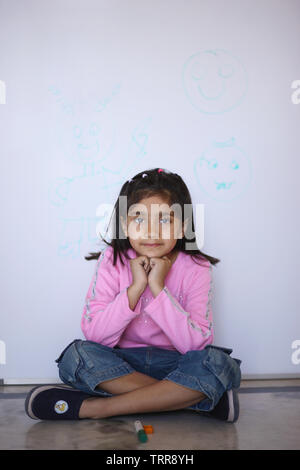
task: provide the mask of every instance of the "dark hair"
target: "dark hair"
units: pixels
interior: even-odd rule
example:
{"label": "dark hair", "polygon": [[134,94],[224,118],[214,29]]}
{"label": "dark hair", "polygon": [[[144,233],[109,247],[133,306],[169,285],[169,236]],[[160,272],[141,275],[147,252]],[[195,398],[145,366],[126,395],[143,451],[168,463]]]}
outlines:
{"label": "dark hair", "polygon": [[[120,211],[119,200],[120,196],[127,196],[127,202],[126,211],[134,204],[138,204],[142,199],[155,195],[158,195],[167,200],[170,206],[176,203],[181,206],[181,213],[184,214],[184,205],[187,204],[192,207],[191,197],[188,189],[182,178],[178,174],[157,168],[153,168],[139,173],[123,184],[116,202],[114,208],[111,218],[114,217],[113,237],[110,243],[100,235],[104,243],[112,247],[114,252],[113,264],[115,266],[118,254],[122,264],[124,265],[122,258],[122,254],[128,259],[130,259],[126,252],[131,246],[129,239],[125,237],[120,219]],[[213,265],[217,264],[220,260],[201,252],[198,248],[193,250],[185,250],[186,242],[196,244],[196,237],[190,239],[186,239],[184,234],[182,238],[178,239],[174,249],[176,251],[181,251],[192,256],[193,261],[206,259]],[[190,233],[195,234],[193,211],[191,211],[191,220],[187,220],[191,227]],[[90,256],[85,256],[86,260],[98,259],[102,251],[95,253],[89,253]],[[123,238],[118,238],[118,233],[122,233]]]}

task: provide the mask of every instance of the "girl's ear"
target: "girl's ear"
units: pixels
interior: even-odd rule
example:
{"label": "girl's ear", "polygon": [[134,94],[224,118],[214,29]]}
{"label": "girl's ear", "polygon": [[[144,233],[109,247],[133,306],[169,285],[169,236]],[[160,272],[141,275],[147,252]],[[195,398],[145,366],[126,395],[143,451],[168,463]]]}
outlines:
{"label": "girl's ear", "polygon": [[120,216],[120,219],[122,220],[120,220],[122,228],[123,231],[126,237],[128,237],[127,227],[124,220],[123,216]]}

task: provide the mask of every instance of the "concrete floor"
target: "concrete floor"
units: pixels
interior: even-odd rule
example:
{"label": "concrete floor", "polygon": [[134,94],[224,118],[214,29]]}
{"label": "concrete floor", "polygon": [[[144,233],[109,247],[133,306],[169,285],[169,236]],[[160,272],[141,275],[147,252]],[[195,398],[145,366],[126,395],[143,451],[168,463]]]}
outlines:
{"label": "concrete floor", "polygon": [[[24,412],[24,402],[27,392],[34,386],[0,386],[0,450],[15,450],[55,450],[70,449],[101,450],[202,450],[238,449],[242,450],[267,449],[300,449],[300,379],[289,380],[242,381],[239,394],[240,404],[240,416],[238,421],[232,424],[201,416],[193,410],[183,410],[167,412],[120,416],[100,420],[58,421],[38,421],[30,419]],[[151,424],[154,428],[154,434],[148,436],[148,443],[139,443],[133,425],[135,419],[140,419],[143,424]]]}

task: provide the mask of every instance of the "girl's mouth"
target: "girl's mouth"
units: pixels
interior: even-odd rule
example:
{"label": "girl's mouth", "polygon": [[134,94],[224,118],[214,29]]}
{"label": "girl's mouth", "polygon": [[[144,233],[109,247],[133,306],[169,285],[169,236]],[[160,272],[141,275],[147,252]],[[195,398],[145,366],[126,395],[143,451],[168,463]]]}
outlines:
{"label": "girl's mouth", "polygon": [[161,246],[161,244],[143,244],[143,246],[154,247]]}

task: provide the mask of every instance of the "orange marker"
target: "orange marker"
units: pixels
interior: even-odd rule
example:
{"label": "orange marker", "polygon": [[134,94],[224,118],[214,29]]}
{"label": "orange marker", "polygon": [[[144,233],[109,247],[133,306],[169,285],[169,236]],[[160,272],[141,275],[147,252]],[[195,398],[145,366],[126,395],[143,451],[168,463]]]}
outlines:
{"label": "orange marker", "polygon": [[146,434],[152,434],[154,432],[153,429],[152,425],[144,425],[143,427]]}

